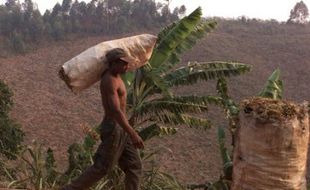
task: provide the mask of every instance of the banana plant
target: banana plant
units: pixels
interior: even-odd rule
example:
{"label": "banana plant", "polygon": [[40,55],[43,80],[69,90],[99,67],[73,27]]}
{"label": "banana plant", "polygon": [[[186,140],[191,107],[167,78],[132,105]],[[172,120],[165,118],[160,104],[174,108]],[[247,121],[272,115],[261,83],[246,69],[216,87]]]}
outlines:
{"label": "banana plant", "polygon": [[232,174],[232,160],[229,153],[228,152],[227,148],[225,146],[225,133],[224,128],[220,127],[219,126],[217,135],[218,137],[218,142],[220,151],[223,164],[223,168],[224,178],[228,180],[231,180]]}
{"label": "banana plant", "polygon": [[280,70],[278,69],[276,69],[271,75],[268,79],[268,80],[265,85],[263,89],[258,95],[258,96],[267,98],[278,99],[282,99],[283,89],[283,84],[281,79],[280,81]]}
{"label": "banana plant", "polygon": [[146,140],[158,135],[167,135],[176,133],[175,126],[182,124],[192,127],[207,128],[211,127],[211,122],[205,118],[194,116],[198,113],[204,113],[208,111],[209,104],[222,105],[223,98],[219,96],[198,96],[194,95],[180,96],[173,94],[170,89],[177,86],[183,86],[195,84],[199,81],[205,81],[240,75],[250,70],[250,65],[233,62],[214,61],[212,62],[191,62],[185,66],[177,66],[181,61],[180,56],[186,51],[190,50],[198,41],[214,29],[216,25],[215,21],[203,19],[200,6],[190,14],[179,21],[170,25],[162,30],[158,35],[158,39],[152,55],[147,65],[124,77],[128,90],[128,105],[130,117],[130,123],[139,131],[141,136]]}
{"label": "banana plant", "polygon": [[[169,135],[174,135],[177,131],[176,125],[184,124],[191,127],[208,128],[211,126],[211,122],[205,118],[194,116],[198,113],[204,113],[208,111],[209,104],[223,105],[223,97],[219,96],[198,96],[194,95],[182,96],[175,95],[169,90],[173,87],[191,85],[201,81],[213,80],[225,77],[238,76],[250,70],[250,66],[241,63],[216,61],[212,62],[192,62],[185,66],[177,66],[181,61],[180,56],[186,51],[191,49],[196,43],[200,39],[210,32],[215,27],[216,22],[203,19],[202,16],[201,8],[197,8],[193,13],[177,22],[172,24],[161,31],[158,35],[157,43],[150,60],[148,64],[132,73],[126,74],[123,78],[127,88],[129,122],[139,133],[144,140],[150,139],[156,136]],[[102,187],[108,184],[103,180],[98,186]],[[165,175],[160,179],[156,177],[156,180],[168,179],[169,177]],[[171,177],[170,183],[178,186]],[[153,172],[150,172],[151,175],[149,179],[153,179]]]}

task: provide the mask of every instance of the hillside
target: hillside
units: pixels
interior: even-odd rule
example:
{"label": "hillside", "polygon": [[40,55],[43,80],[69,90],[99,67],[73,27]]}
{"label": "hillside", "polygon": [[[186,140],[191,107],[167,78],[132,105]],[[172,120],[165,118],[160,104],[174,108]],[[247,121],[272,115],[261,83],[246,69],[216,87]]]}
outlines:
{"label": "hillside", "polygon": [[[56,161],[64,167],[63,161],[67,159],[66,152],[68,145],[74,142],[82,140],[83,134],[80,124],[86,123],[92,126],[99,124],[103,116],[103,110],[101,106],[98,83],[78,96],[73,94],[58,77],[58,68],[67,60],[89,47],[113,37],[99,36],[46,44],[32,53],[0,59],[0,79],[6,81],[14,93],[14,106],[11,116],[21,123],[26,134],[26,142],[36,140],[53,149],[56,154]],[[286,25],[273,22],[260,22],[255,20],[247,21],[228,21],[220,20],[218,28],[208,36],[197,44],[193,50],[184,54],[182,65],[190,61],[209,61],[213,60],[236,61],[253,65],[253,70],[244,76],[233,78],[229,84],[232,96],[237,100],[257,94],[260,90],[274,69],[280,68],[285,90],[284,98],[298,102],[305,100],[310,100],[309,90],[310,72],[310,26]],[[162,165],[162,169],[171,173],[185,183],[202,183],[208,180],[218,179],[220,168],[220,160],[215,136],[216,128],[205,131],[200,131],[182,126],[178,134],[172,137],[155,139],[148,143],[148,149],[163,146],[169,147],[173,153],[166,151],[157,156]],[[198,85],[174,89],[179,94],[194,93],[198,94],[215,93],[214,83],[199,83]],[[225,125],[223,114],[217,109],[211,109],[208,117],[216,124]]]}

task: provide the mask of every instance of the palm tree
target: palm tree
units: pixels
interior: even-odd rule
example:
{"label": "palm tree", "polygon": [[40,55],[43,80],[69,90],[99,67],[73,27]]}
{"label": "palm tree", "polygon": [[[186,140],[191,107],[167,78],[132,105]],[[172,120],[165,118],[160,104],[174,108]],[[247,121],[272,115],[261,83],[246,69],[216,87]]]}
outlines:
{"label": "palm tree", "polygon": [[176,96],[169,90],[173,87],[178,86],[191,85],[201,80],[206,81],[214,79],[219,79],[224,80],[224,77],[236,76],[251,70],[249,65],[233,62],[214,61],[214,62],[191,62],[187,66],[177,67],[181,60],[179,56],[184,52],[191,49],[195,45],[198,40],[202,38],[213,29],[217,26],[215,21],[202,18],[202,12],[200,6],[189,15],[165,28],[159,33],[157,43],[148,64],[132,73],[128,74],[124,77],[128,90],[128,105],[130,116],[130,123],[137,129],[144,140],[151,138],[157,135],[172,134],[176,132],[175,125],[184,124],[193,127],[201,127],[206,128],[210,127],[210,120],[194,116],[195,113],[204,113],[208,111],[208,104],[224,105],[224,97],[218,96],[198,96],[194,95],[184,96]]}

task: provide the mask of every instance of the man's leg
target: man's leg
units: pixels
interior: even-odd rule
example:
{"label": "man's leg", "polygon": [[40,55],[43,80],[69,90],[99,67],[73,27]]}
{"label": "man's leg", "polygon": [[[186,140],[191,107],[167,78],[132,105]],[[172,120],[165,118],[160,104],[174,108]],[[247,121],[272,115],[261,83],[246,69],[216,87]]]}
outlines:
{"label": "man's leg", "polygon": [[[112,168],[114,164],[113,163],[113,158],[109,158],[106,156],[102,156],[96,153],[96,155],[94,158],[94,164],[86,169],[78,178],[72,181],[70,185],[65,186],[62,190],[84,190],[88,189],[102,178],[107,174],[108,170]],[[103,149],[102,144],[101,143],[97,151],[98,152],[104,151],[99,149]]]}
{"label": "man's leg", "polygon": [[84,190],[88,189],[106,175],[116,164],[119,157],[116,153],[118,149],[123,147],[119,147],[119,141],[121,137],[120,132],[114,125],[107,125],[102,126],[101,135],[101,139],[102,141],[97,150],[94,157],[94,164],[88,168],[76,179],[72,181],[70,185],[65,186],[62,190]]}
{"label": "man's leg", "polygon": [[137,150],[133,145],[130,139],[128,139],[126,144],[125,145],[122,155],[120,156],[119,163],[120,168],[123,170],[126,176],[125,181],[125,190],[138,190],[140,185],[140,180],[142,172],[142,165],[140,157]]}

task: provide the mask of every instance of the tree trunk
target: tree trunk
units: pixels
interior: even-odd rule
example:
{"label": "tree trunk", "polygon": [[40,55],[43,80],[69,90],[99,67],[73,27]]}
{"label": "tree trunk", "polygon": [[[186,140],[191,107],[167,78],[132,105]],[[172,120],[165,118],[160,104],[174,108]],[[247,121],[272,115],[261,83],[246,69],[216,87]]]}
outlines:
{"label": "tree trunk", "polygon": [[233,160],[233,179],[232,190],[306,190],[306,168],[309,134],[309,119],[307,105],[297,105],[290,102],[261,98],[253,98],[242,102],[240,114],[240,126],[236,132],[236,139]]}

